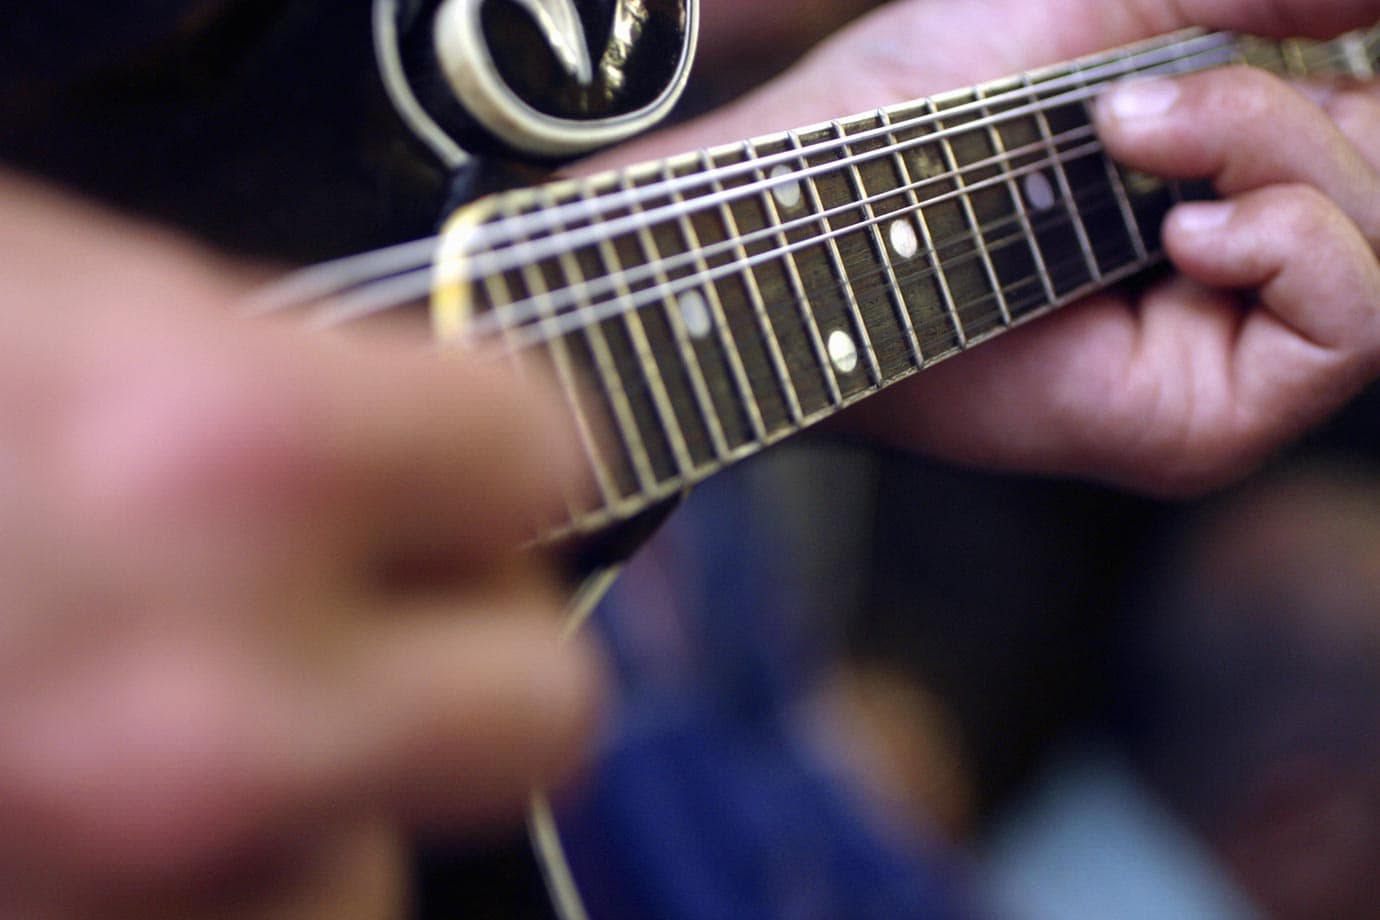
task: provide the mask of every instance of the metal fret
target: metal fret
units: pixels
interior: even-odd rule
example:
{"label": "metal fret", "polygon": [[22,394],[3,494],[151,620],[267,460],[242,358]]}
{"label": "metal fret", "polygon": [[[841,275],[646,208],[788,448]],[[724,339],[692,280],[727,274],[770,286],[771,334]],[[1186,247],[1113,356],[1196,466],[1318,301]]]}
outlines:
{"label": "metal fret", "polygon": [[1233,48],[1231,59],[1233,63],[1240,63],[1277,74],[1283,74],[1287,68],[1281,43],[1246,35]]}
{"label": "metal fret", "polygon": [[[691,342],[678,304],[667,294],[659,299],[662,309],[676,341],[676,345],[687,372],[700,417],[704,422],[716,457],[722,460],[730,454],[721,421],[714,407],[704,370]],[[653,280],[657,289],[668,290],[671,281],[660,265],[664,256],[647,224],[639,222],[636,237],[649,265],[653,267]],[[633,205],[632,214],[641,213],[641,206]]]}
{"label": "metal fret", "polygon": [[[790,376],[781,343],[768,314],[765,300],[754,271],[750,267],[744,269],[739,275],[750,302],[791,420],[798,427],[805,417],[795,385]],[[718,203],[717,207],[729,238],[734,241],[733,257],[746,266],[749,260],[748,251],[741,241],[742,234],[736,217],[726,199],[726,189],[716,176],[711,182],[710,191]],[[699,155],[702,168],[708,174],[713,175],[714,165],[708,153],[703,151]]]}
{"label": "metal fret", "polygon": [[[891,155],[899,178],[904,181],[908,200],[914,209],[916,222],[922,234],[922,245],[929,263],[946,312],[951,321],[961,350],[968,348],[968,339],[958,311],[957,304],[939,260],[934,238],[917,191],[918,185],[905,158],[893,142]],[[884,125],[894,127],[888,110],[882,110],[880,114]],[[892,132],[889,136],[894,142],[896,136]]]}
{"label": "metal fret", "polygon": [[[754,436],[759,443],[767,438],[767,429],[750,382],[743,357],[732,335],[716,286],[711,282],[704,286],[714,321],[714,326],[729,361],[731,372],[743,407],[747,415]],[[683,207],[678,210],[677,222],[686,243],[695,257],[694,263],[696,271],[707,274],[710,268],[701,254],[702,248],[698,235],[689,217],[684,196],[678,190],[672,194],[672,200]],[[663,166],[661,173],[662,178],[669,178],[669,166]]]}
{"label": "metal fret", "polygon": [[[856,331],[874,384],[880,385],[883,378],[872,339],[865,322],[836,239],[830,236],[824,244],[843,295],[843,300]],[[817,215],[826,210],[815,177],[810,175],[802,184],[809,197],[810,205]],[[822,233],[828,235],[832,229],[827,218],[820,217],[817,222]],[[802,147],[799,135],[793,131],[787,134],[791,144],[797,151]],[[803,169],[807,162],[802,158],[800,164]]]}
{"label": "metal fret", "polygon": [[1375,31],[1369,35],[1357,32],[1342,39],[1342,53],[1346,73],[1355,80],[1366,81],[1376,77],[1375,65],[1368,48],[1368,42],[1380,36],[1380,31]]}
{"label": "metal fret", "polygon": [[1140,227],[1121,173],[1114,162],[1109,159],[1104,159],[1104,164],[1126,227],[1129,232],[1138,261],[1146,261],[1150,260],[1150,251]]}
{"label": "metal fret", "polygon": [[[530,296],[534,299],[542,328],[553,331],[544,337],[566,400],[571,408],[579,439],[590,461],[593,475],[604,505],[611,508],[623,501],[615,475],[603,462],[599,438],[579,398],[583,385],[579,380],[566,336],[555,331],[555,312],[548,287],[535,259],[524,259],[519,272]],[[500,303],[514,302],[507,280],[500,273],[487,277],[485,281],[502,286]],[[515,245],[519,252],[525,250],[531,243],[524,236]]]}
{"label": "metal fret", "polygon": [[[780,412],[773,415],[773,427],[799,426],[839,405],[829,391],[827,369],[822,365],[790,271],[792,267],[780,246],[785,233],[766,205],[755,159],[748,153],[746,145],[717,148],[711,155],[714,165],[728,174],[716,173],[716,187],[728,193],[723,202],[741,236],[721,242],[715,258],[727,263],[719,266],[718,271],[727,275],[720,288],[726,309],[736,312],[736,319],[749,320],[761,309],[785,360],[783,364],[801,411],[801,419],[792,419],[784,403],[780,403]],[[746,280],[742,264],[733,260],[739,250],[748,256]],[[788,195],[785,191],[766,189],[767,193]],[[761,291],[752,290],[745,281],[752,281]],[[773,405],[764,393],[764,409]],[[804,199],[797,191],[796,206]],[[764,372],[770,358],[764,355]],[[748,329],[744,329],[744,340],[749,339]]]}
{"label": "metal fret", "polygon": [[[1062,302],[1097,282],[1099,275],[1095,251],[1079,231],[1082,225],[1084,200],[1072,192],[1073,183],[1061,183],[1066,155],[1094,157],[1101,151],[1090,126],[1061,135],[1047,136],[1036,114],[1025,114],[1034,108],[1028,88],[1019,79],[992,85],[1002,89],[1001,101],[991,107],[996,116],[994,143],[1002,145],[1009,161],[1005,171],[1011,185],[1010,196],[1019,200],[1028,220],[1034,260],[1030,268],[1048,281],[1037,295],[1022,287],[1020,303],[1013,301],[1013,313],[1020,312],[1016,319],[1023,319],[1026,313],[1040,312],[1050,303]],[[1110,193],[1099,196],[1096,189],[1087,197],[1090,216],[1113,204]]]}
{"label": "metal fret", "polygon": [[[844,403],[839,382],[825,348],[822,333],[809,306],[807,293],[793,251],[788,251],[781,260],[794,293],[795,300],[817,360],[823,371],[829,400],[836,406]],[[759,195],[769,224],[778,228],[782,223],[773,192],[763,190]],[[754,142],[749,140],[742,143],[749,161],[759,159]],[[778,244],[784,248],[789,246],[785,233],[778,231],[775,235]],[[768,178],[763,170],[759,167],[753,171],[757,180],[764,180]]]}
{"label": "metal fret", "polygon": [[952,143],[950,131],[940,131],[940,148],[950,172],[955,178],[959,191],[958,199],[971,228],[973,239],[981,262],[991,285],[1002,319],[1002,325],[1009,327],[1012,323],[1012,317],[1002,284],[997,274],[985,239],[970,196],[966,192],[966,183]]}
{"label": "metal fret", "polygon": [[[1027,206],[1025,196],[1016,185],[1011,173],[1011,166],[1006,145],[994,122],[991,109],[985,106],[979,110],[987,124],[986,131],[991,143],[1002,163],[1001,171],[1005,174],[1005,186],[1015,208],[1018,219],[1027,241],[1042,283],[1047,302],[1054,303],[1059,299],[1043,255],[1036,239],[1034,228]],[[980,101],[986,98],[984,88],[977,88],[975,98]]]}
{"label": "metal fret", "polygon": [[[603,330],[599,323],[586,323],[581,325],[581,331],[593,355],[597,376],[613,410],[613,419],[630,458],[639,491],[645,494],[654,492],[658,485],[649,451],[637,423],[631,402],[625,390]],[[557,260],[564,274],[578,285],[584,286],[588,281],[574,253],[567,250],[560,253]],[[568,228],[560,224],[555,224],[557,233]]]}
{"label": "metal fret", "polygon": [[[656,356],[649,340],[640,310],[630,309],[621,311],[622,322],[632,341],[638,360],[649,387],[657,416],[668,442],[680,476],[684,478],[692,477],[696,466],[672,402]],[[597,248],[605,275],[611,279],[616,296],[625,302],[631,302],[632,293],[623,277],[624,272],[611,238],[601,237]],[[620,187],[626,187],[627,177],[620,179]]]}
{"label": "metal fret", "polygon": [[1305,78],[1310,75],[1311,69],[1307,60],[1305,48],[1297,41],[1285,41],[1282,46],[1285,65],[1287,75],[1296,78]]}
{"label": "metal fret", "polygon": [[[1151,250],[1140,225],[1140,221],[1122,176],[1120,167],[1109,157],[1104,155],[1099,157],[1102,169],[1107,176],[1135,253],[1137,261],[1146,262],[1151,259]],[[1051,136],[1055,135],[1046,106],[1040,106],[1039,113],[1042,129]],[[1080,89],[1089,89],[1084,70],[1076,67],[1071,70],[1071,76],[1076,79]],[[1080,107],[1087,120],[1092,123],[1092,113],[1084,102]],[[1067,173],[1068,167],[1060,159],[1062,173]],[[1065,174],[1064,182],[1069,181]]]}
{"label": "metal fret", "polygon": [[[1171,208],[1182,203],[1186,200],[1182,183],[1175,181],[1169,181],[1164,184],[1171,200]],[[1200,72],[1203,68],[1199,66],[1188,66],[1182,60],[1174,62],[1173,69],[1177,75],[1185,75]],[[1286,42],[1284,46],[1287,58],[1290,52],[1290,43]],[[1296,60],[1301,63],[1303,59],[1300,55]],[[1293,63],[1288,63],[1289,68],[1294,67]],[[1293,50],[1296,54],[1300,49],[1294,48]],[[1306,75],[1300,72],[1299,76]],[[1231,51],[1227,53],[1230,58]],[[1303,66],[1306,72],[1306,65]]]}
{"label": "metal fret", "polygon": [[[604,504],[614,501],[614,489],[610,478],[588,432],[587,421],[575,395],[572,376],[559,366],[551,342],[544,344],[562,384],[561,390],[574,419],[582,449],[593,473]],[[526,368],[519,358],[519,350],[513,344],[512,326],[504,319],[504,306],[513,302],[512,294],[505,278],[499,273],[478,278],[478,283],[489,307],[499,319],[499,332],[508,362],[520,379],[527,379]],[[562,482],[562,498],[566,508],[567,522],[574,522],[587,512],[579,506],[572,483]],[[537,521],[534,533],[541,533],[552,528],[551,521]]]}
{"label": "metal fret", "polygon": [[[870,229],[870,235],[877,258],[883,266],[889,283],[887,294],[895,309],[898,322],[903,331],[916,369],[924,366],[925,358],[902,293],[900,281],[886,241],[882,235],[881,222],[876,207],[868,201],[868,190],[860,168],[854,158],[854,149],[840,123],[836,121],[832,125],[836,136],[843,142],[844,157],[849,160],[848,173],[857,200],[864,202],[864,214]],[[883,114],[879,109],[877,119],[880,124]]]}
{"label": "metal fret", "polygon": [[1310,43],[1302,47],[1300,52],[1306,69],[1305,76],[1313,77],[1338,74],[1344,71],[1345,61],[1339,44],[1335,42]]}
{"label": "metal fret", "polygon": [[[1053,165],[1052,169],[1060,195],[1065,203],[1081,251],[1094,281],[1099,282],[1104,277],[1073,188],[1068,176],[1066,166],[1054,140],[1054,135],[1043,107],[1036,106],[1033,120],[1041,140],[1049,150]],[[1029,74],[1022,78],[1021,85],[1026,91],[1028,101],[1036,101],[1036,91]]]}

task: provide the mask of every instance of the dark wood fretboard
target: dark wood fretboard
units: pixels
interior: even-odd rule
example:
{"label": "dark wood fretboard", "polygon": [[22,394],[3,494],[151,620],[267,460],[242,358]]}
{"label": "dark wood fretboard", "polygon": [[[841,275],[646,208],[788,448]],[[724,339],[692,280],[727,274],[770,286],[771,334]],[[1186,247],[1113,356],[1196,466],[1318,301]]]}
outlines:
{"label": "dark wood fretboard", "polygon": [[1220,33],[1188,32],[966,90],[614,173],[488,198],[459,212],[450,224],[437,272],[436,317],[444,337],[494,336],[545,365],[562,384],[582,436],[597,489],[570,500],[569,520],[542,525],[552,534],[593,531],[641,512],[719,470],[892,384],[1043,313],[1135,275],[1163,260],[1159,232],[1168,210],[1197,191],[1129,171],[1107,158],[1094,130],[1091,103],[1100,88],[1135,75],[1182,74],[1240,62],[1295,76],[1347,75],[1368,79],[1380,69],[1379,30],[1329,43],[1271,42]]}

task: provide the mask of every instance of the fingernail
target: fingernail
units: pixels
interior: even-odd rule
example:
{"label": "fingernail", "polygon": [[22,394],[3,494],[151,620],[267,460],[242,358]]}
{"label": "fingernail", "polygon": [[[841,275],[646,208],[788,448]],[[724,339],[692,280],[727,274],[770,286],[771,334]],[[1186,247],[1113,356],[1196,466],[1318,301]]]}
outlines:
{"label": "fingernail", "polygon": [[1172,219],[1179,230],[1195,235],[1200,235],[1219,231],[1229,223],[1235,213],[1235,206],[1227,201],[1213,203],[1197,203],[1183,205],[1176,209]]}
{"label": "fingernail", "polygon": [[1163,116],[1176,104],[1181,94],[1180,86],[1175,81],[1164,79],[1139,79],[1119,84],[1110,91],[1108,101],[1112,114],[1120,120],[1137,120]]}

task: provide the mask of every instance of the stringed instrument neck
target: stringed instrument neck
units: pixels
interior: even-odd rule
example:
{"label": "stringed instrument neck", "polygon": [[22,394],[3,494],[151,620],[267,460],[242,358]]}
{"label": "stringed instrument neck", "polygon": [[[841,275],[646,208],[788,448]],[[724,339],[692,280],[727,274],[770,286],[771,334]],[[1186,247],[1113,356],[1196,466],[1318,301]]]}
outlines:
{"label": "stringed instrument neck", "polygon": [[828,418],[849,405],[1044,313],[1127,279],[1163,261],[1160,230],[1170,208],[1200,191],[1130,171],[1107,158],[1094,128],[1092,102],[1114,81],[1244,64],[1295,77],[1370,77],[1380,71],[1380,29],[1329,42],[1272,42],[1225,33],[1186,32],[969,89],[599,176],[488,197],[457,212],[445,231],[434,279],[433,316],[443,340],[494,339],[544,367],[561,383],[585,449],[595,488],[569,497],[567,519],[540,524],[549,536],[588,534],[634,517],[738,460]]}

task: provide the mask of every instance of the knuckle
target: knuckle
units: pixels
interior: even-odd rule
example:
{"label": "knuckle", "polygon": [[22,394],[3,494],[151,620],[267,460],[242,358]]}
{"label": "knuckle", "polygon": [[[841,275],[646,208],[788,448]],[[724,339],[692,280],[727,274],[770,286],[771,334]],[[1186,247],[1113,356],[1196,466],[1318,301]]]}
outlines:
{"label": "knuckle", "polygon": [[11,720],[0,739],[0,806],[6,810],[12,833],[30,841],[40,857],[91,873],[143,879],[172,879],[215,863],[255,829],[267,787],[252,758],[254,717],[245,700],[249,677],[228,672],[212,656],[179,646],[159,652],[144,649],[116,654],[113,661],[68,675],[62,686],[38,695]]}
{"label": "knuckle", "polygon": [[1234,125],[1247,126],[1258,124],[1258,119],[1276,111],[1289,92],[1283,81],[1278,77],[1255,68],[1241,66],[1227,69],[1218,73],[1209,73],[1203,77],[1210,87],[1203,100],[1209,106],[1215,121],[1225,117]]}
{"label": "knuckle", "polygon": [[1380,134],[1380,100],[1366,93],[1354,92],[1340,92],[1327,103],[1327,111],[1341,130],[1352,140],[1361,144],[1363,150],[1369,149]]}
{"label": "knuckle", "polygon": [[1292,239],[1322,241],[1331,240],[1347,230],[1348,222],[1337,204],[1318,188],[1305,184],[1293,184],[1278,187],[1263,197],[1261,204],[1281,232]]}
{"label": "knuckle", "polygon": [[159,362],[153,367],[126,367],[121,380],[80,412],[67,445],[70,460],[79,472],[79,492],[97,508],[138,517],[171,512],[200,512],[227,502],[259,508],[290,498],[312,480],[312,449],[301,398],[248,361],[215,359],[199,367],[185,360]]}

